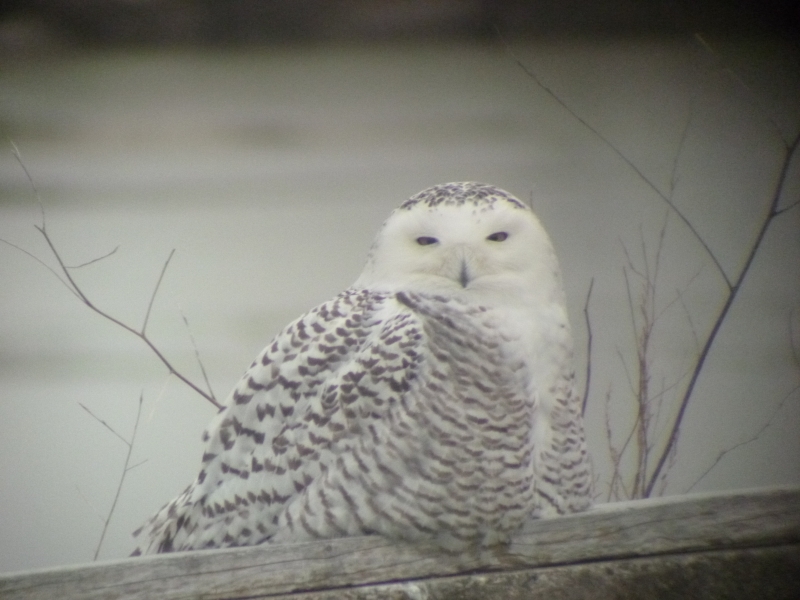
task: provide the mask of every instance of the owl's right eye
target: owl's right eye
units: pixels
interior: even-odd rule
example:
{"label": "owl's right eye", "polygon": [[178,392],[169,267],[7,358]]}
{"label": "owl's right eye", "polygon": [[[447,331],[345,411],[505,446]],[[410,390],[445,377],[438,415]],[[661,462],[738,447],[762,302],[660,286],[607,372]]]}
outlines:
{"label": "owl's right eye", "polygon": [[438,239],[433,237],[425,236],[421,236],[416,239],[416,241],[419,245],[424,246],[430,245],[438,243]]}

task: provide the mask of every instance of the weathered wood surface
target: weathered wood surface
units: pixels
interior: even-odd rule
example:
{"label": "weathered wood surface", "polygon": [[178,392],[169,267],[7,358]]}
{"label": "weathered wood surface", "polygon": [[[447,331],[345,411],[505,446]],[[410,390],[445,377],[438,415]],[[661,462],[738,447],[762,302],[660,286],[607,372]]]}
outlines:
{"label": "weathered wood surface", "polygon": [[340,598],[473,598],[490,597],[605,598],[666,597],[800,598],[800,488],[786,488],[708,496],[686,496],[602,506],[584,514],[529,523],[508,548],[487,550],[468,556],[450,556],[432,549],[394,543],[375,536],[339,539],[320,542],[181,553],[38,571],[0,575],[0,599],[189,598],[259,598],[292,596],[305,599]]}
{"label": "weathered wood surface", "polygon": [[664,555],[656,557],[614,560],[555,567],[531,568],[416,580],[400,583],[346,588],[297,594],[270,596],[270,600],[375,600],[379,599],[450,600],[619,600],[631,599],[652,600],[709,600],[730,599],[763,600],[798,600],[800,596],[800,546],[796,545],[790,549],[786,547]]}

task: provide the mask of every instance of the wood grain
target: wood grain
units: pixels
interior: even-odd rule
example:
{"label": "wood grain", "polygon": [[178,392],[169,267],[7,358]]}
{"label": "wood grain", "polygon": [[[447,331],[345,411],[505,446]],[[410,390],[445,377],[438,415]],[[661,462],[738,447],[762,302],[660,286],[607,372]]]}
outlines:
{"label": "wood grain", "polygon": [[[781,565],[800,565],[800,487],[709,495],[686,496],[604,505],[579,515],[530,522],[508,547],[485,549],[474,554],[453,556],[429,547],[401,544],[374,536],[338,539],[309,543],[274,545],[169,554],[28,572],[0,575],[0,599],[32,599],[193,598],[215,599],[274,597],[303,591],[305,598],[329,598],[335,589],[341,595],[353,585],[375,597],[414,597],[419,595],[407,586],[416,584],[422,597],[475,597],[448,594],[446,586],[465,590],[464,579],[452,575],[468,572],[476,586],[484,578],[519,580],[513,573],[524,572],[538,580],[549,568],[572,569],[586,581],[597,579],[599,566],[588,570],[587,564],[638,564],[647,559],[651,570],[662,564],[676,574],[675,561],[704,554],[718,562],[728,555],[743,564],[750,564],[741,552],[755,552],[761,558],[779,556]],[[729,572],[715,567],[717,573]]]}

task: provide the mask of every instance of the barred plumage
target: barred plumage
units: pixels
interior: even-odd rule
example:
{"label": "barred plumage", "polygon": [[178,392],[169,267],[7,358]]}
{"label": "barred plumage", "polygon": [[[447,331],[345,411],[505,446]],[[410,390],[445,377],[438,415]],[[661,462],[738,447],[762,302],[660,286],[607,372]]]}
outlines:
{"label": "barred plumage", "polygon": [[135,533],[144,537],[136,553],[220,547],[376,533],[392,538],[433,541],[449,550],[505,542],[526,519],[584,510],[590,503],[591,475],[573,372],[571,340],[557,261],[548,237],[531,211],[507,192],[483,184],[459,183],[433,187],[409,199],[391,215],[377,236],[363,274],[352,287],[289,324],[252,363],[205,434],[207,445],[198,479]]}

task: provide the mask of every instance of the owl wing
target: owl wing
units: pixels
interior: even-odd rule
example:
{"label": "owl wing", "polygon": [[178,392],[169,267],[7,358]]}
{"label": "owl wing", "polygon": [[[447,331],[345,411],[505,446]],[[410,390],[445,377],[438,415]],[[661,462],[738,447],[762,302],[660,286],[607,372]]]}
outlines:
{"label": "owl wing", "polygon": [[400,538],[434,537],[444,546],[455,550],[478,539],[492,544],[519,526],[530,512],[534,491],[532,429],[536,412],[525,361],[513,332],[498,325],[498,315],[486,308],[436,296],[351,290],[314,309],[285,328],[251,365],[210,427],[201,470],[195,482],[144,525],[146,539],[140,551],[151,552],[258,544],[267,541],[290,541],[376,532]]}
{"label": "owl wing", "polygon": [[[338,440],[350,434],[358,398],[376,400],[379,387],[404,386],[414,359],[388,350],[398,341],[384,335],[383,342],[373,343],[387,327],[384,321],[388,295],[361,290],[348,290],[317,307],[285,327],[259,355],[240,380],[203,436],[207,443],[198,477],[185,491],[163,508],[133,535],[142,539],[134,554],[256,544],[271,538],[277,526],[277,516],[309,483],[319,476]],[[372,369],[375,376],[368,389],[362,380],[365,368]]]}

